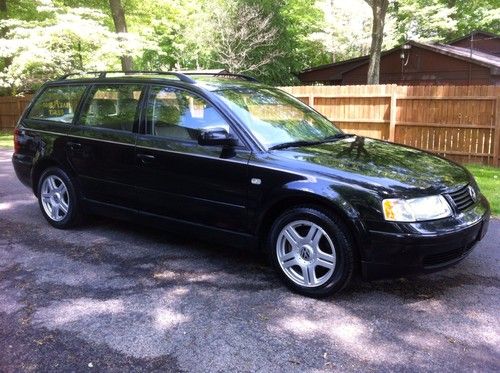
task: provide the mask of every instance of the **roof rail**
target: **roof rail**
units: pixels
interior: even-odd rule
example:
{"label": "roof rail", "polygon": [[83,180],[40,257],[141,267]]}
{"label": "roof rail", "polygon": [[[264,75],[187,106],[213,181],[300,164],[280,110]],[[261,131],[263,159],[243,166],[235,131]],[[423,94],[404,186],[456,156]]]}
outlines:
{"label": "roof rail", "polygon": [[92,74],[101,79],[106,77],[107,74],[114,74],[121,73],[125,75],[139,74],[162,75],[169,75],[177,77],[181,81],[188,83],[194,84],[195,80],[191,79],[186,75],[180,72],[151,71],[135,70],[130,71],[93,71],[77,73],[70,73],[62,76],[58,79],[63,80],[71,76],[78,75]]}
{"label": "roof rail", "polygon": [[235,77],[248,81],[254,82],[258,82],[259,81],[255,78],[251,77],[247,75],[241,74],[232,73],[218,72],[213,73],[205,72],[186,72],[182,74],[189,75],[210,76],[224,76]]}
{"label": "roof rail", "polygon": [[192,84],[196,83],[196,81],[188,76],[190,75],[201,76],[224,76],[240,78],[240,79],[252,82],[258,82],[258,80],[252,77],[246,75],[240,74],[220,72],[213,73],[205,72],[188,72],[184,73],[181,71],[152,71],[138,70],[124,71],[118,70],[116,71],[93,71],[74,73],[69,73],[64,75],[59,78],[59,80],[64,80],[72,76],[85,75],[94,75],[98,78],[103,79],[109,74],[121,74],[128,75],[139,74],[162,75],[169,75],[177,77],[181,81]]}

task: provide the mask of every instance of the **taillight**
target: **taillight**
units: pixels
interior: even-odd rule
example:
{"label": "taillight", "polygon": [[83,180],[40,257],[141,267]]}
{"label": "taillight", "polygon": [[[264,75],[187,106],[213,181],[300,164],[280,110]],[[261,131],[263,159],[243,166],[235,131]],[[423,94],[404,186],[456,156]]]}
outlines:
{"label": "taillight", "polygon": [[14,152],[17,153],[19,152],[21,148],[20,139],[20,130],[16,128],[14,130]]}

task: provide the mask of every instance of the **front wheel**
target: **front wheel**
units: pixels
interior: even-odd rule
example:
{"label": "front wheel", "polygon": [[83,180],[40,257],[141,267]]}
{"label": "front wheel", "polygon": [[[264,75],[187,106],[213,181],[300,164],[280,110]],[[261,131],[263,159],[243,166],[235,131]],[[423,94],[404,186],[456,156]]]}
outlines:
{"label": "front wheel", "polygon": [[315,297],[325,297],[340,291],[349,283],[354,267],[353,251],[354,249],[352,240],[346,227],[338,218],[319,208],[311,207],[297,207],[287,211],[277,218],[271,229],[268,240],[268,248],[273,265],[286,285],[293,290],[304,295]]}
{"label": "front wheel", "polygon": [[62,169],[55,167],[51,167],[43,172],[39,180],[37,194],[41,211],[48,222],[53,226],[57,228],[63,229],[71,227],[78,223],[80,219],[79,202],[77,196],[76,186],[70,177]]}

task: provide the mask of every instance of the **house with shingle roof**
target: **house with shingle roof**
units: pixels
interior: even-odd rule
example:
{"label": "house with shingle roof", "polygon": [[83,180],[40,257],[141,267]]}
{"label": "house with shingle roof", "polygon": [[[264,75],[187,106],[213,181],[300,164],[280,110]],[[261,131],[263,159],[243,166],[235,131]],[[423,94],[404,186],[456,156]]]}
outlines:
{"label": "house with shingle roof", "polygon": [[[476,31],[468,35],[445,44],[409,41],[402,45],[382,53],[380,67],[380,84],[431,85],[451,84],[456,85],[483,85],[500,85],[500,35],[480,31]],[[305,84],[345,85],[366,84],[369,59],[369,55],[311,68],[302,71],[297,75],[300,81]]]}

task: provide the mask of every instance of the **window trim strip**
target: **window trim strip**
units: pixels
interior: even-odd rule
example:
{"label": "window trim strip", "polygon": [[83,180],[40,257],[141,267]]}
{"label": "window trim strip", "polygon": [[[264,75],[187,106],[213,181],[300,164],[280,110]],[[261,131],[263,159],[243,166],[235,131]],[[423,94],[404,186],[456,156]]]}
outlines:
{"label": "window trim strip", "polygon": [[[192,153],[181,152],[168,149],[163,149],[154,147],[150,147],[141,145],[137,145],[136,142],[130,144],[126,143],[109,140],[93,138],[71,134],[70,133],[66,134],[43,130],[30,128],[23,128],[23,130],[43,133],[66,137],[71,137],[94,141],[97,141],[115,144],[117,145],[132,146],[138,148],[156,151],[166,152],[170,153],[183,155],[188,156],[194,156],[194,157],[211,159],[243,164],[249,164],[250,156],[247,160],[243,161],[236,160],[211,156],[207,155]],[[241,149],[246,153],[251,154],[251,151],[245,149]],[[138,134],[134,133],[129,133],[134,136],[136,140]]]}

